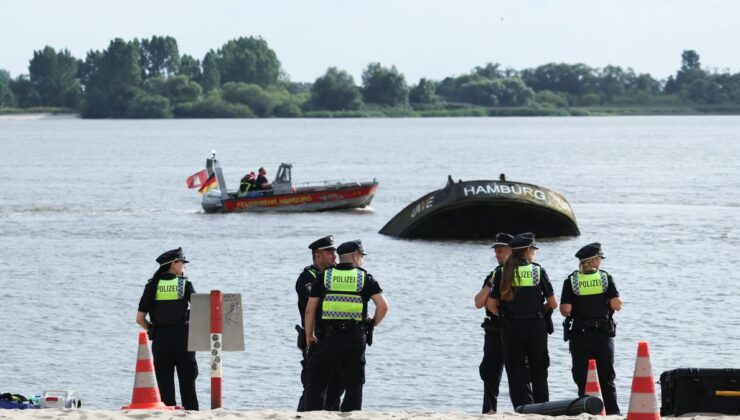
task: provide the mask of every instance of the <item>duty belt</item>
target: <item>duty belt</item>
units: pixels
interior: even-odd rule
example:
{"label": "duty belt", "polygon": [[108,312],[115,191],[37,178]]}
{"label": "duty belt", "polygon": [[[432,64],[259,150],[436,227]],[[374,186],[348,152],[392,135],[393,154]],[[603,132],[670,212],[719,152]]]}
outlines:
{"label": "duty belt", "polygon": [[575,318],[573,321],[572,331],[577,333],[580,332],[609,332],[611,325],[610,319],[605,318]]}
{"label": "duty belt", "polygon": [[367,323],[350,320],[348,321],[333,321],[330,323],[326,323],[323,328],[328,336],[340,334],[347,334],[358,329],[362,328],[366,328]]}
{"label": "duty belt", "polygon": [[536,312],[538,313],[522,314],[507,314],[505,317],[511,320],[534,319],[544,319],[544,315],[540,312]]}

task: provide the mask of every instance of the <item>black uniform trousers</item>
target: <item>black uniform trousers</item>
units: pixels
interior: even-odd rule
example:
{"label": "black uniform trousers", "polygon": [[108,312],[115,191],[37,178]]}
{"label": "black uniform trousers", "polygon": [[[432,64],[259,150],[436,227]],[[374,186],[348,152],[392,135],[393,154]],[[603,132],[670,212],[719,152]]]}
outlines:
{"label": "black uniform trousers", "polygon": [[497,401],[499,393],[499,387],[502,375],[504,363],[504,351],[501,331],[486,331],[485,335],[483,359],[479,367],[480,376],[484,383],[484,393],[482,411],[483,414],[493,411],[497,411]]}
{"label": "black uniform trousers", "polygon": [[313,347],[308,362],[308,382],[306,392],[306,411],[321,410],[332,402],[324,400],[332,397],[328,388],[332,378],[338,374],[344,378],[345,395],[341,405],[341,412],[361,410],[362,404],[362,392],[365,379],[365,364],[366,330],[360,327],[355,327],[345,332],[327,332]]}
{"label": "black uniform trousers", "polygon": [[[340,372],[336,372],[331,378],[326,390],[326,394],[324,398],[325,404],[323,409],[327,411],[340,411],[340,401],[341,395],[345,392],[344,379]],[[309,352],[302,348],[303,358],[301,361],[302,370],[301,371],[301,380],[303,387],[303,391],[299,401],[297,411],[299,412],[306,411],[305,399],[308,380],[308,362],[310,355],[309,353],[313,353],[313,349]]]}
{"label": "black uniform trousers", "polygon": [[548,368],[550,363],[547,345],[548,337],[545,320],[541,318],[531,319],[513,319],[504,327],[503,338],[505,365],[509,386],[510,397],[514,408],[525,404],[545,402],[549,401],[549,391],[547,379],[548,375]]}
{"label": "black uniform trousers", "polygon": [[589,359],[596,359],[598,376],[607,415],[620,414],[616,396],[614,362],[614,348],[613,339],[605,332],[590,332],[572,332],[569,342],[569,347],[572,359],[572,376],[578,387],[578,396],[585,396]]}
{"label": "black uniform trousers", "polygon": [[174,379],[175,368],[177,371],[180,393],[183,407],[187,410],[199,410],[199,406],[195,386],[195,381],[198,375],[198,368],[194,352],[187,352],[188,331],[187,325],[173,327],[157,327],[152,344],[152,351],[156,378],[163,403],[168,406],[176,406]]}

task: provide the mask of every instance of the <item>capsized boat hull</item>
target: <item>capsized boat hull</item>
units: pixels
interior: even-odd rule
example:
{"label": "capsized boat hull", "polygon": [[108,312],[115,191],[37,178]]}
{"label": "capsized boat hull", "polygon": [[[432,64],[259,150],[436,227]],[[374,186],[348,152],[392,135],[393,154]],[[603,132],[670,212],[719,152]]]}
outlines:
{"label": "capsized boat hull", "polygon": [[497,232],[505,232],[513,234],[524,232],[533,232],[539,237],[576,236],[580,234],[572,208],[565,198],[556,192],[536,185],[509,181],[493,181],[489,180],[450,182],[444,188],[430,193],[414,201],[395,216],[380,230],[381,234],[409,238],[434,239],[462,239],[493,238]]}
{"label": "capsized boat hull", "polygon": [[295,192],[285,194],[256,196],[239,198],[234,196],[224,200],[219,191],[212,191],[203,196],[202,207],[206,213],[264,212],[269,211],[292,212],[305,212],[363,208],[371,203],[378,186],[378,182],[367,182],[365,183],[349,183],[318,187],[297,188]]}

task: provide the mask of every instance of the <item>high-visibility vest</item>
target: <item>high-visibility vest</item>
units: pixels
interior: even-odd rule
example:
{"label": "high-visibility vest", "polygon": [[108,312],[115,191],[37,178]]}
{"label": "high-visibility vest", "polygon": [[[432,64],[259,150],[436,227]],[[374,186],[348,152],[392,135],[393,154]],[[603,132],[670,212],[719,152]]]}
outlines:
{"label": "high-visibility vest", "polygon": [[334,268],[326,270],[324,274],[324,283],[326,291],[322,304],[322,320],[351,320],[362,321],[364,305],[360,293],[364,286],[365,276],[364,272],[355,268],[348,270],[340,270]]}
{"label": "high-visibility vest", "polygon": [[606,293],[608,286],[608,278],[606,272],[598,269],[596,272],[587,274],[579,272],[576,272],[570,276],[571,283],[574,294],[578,296],[596,295]]}
{"label": "high-visibility vest", "polygon": [[162,279],[158,280],[155,297],[155,301],[170,301],[183,299],[185,291],[185,287],[187,282],[187,277],[178,277],[168,280]]}
{"label": "high-visibility vest", "polygon": [[526,264],[518,267],[513,279],[512,286],[519,287],[533,287],[539,285],[541,276],[540,271],[540,266],[532,264]]}

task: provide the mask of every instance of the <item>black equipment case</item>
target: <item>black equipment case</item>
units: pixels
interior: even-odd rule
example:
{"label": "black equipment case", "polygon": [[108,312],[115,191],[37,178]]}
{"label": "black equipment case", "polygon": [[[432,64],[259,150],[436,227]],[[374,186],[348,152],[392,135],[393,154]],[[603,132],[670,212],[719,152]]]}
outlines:
{"label": "black equipment case", "polygon": [[[740,398],[737,394],[740,390],[740,369],[712,369],[682,368],[664,372],[660,375],[661,395],[661,416],[678,416],[685,413],[718,413],[740,415]],[[734,391],[729,393],[734,395],[721,396],[717,395],[717,391]]]}

